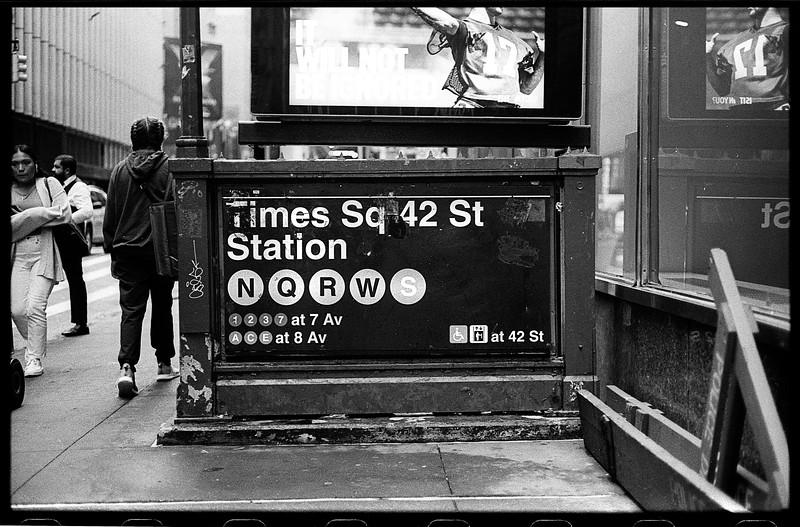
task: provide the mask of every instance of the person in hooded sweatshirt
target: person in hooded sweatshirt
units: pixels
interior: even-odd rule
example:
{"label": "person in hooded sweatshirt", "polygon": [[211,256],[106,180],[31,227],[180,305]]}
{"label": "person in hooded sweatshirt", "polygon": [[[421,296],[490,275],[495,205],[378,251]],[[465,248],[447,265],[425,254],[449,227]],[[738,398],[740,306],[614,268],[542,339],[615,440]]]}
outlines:
{"label": "person in hooded sweatshirt", "polygon": [[131,398],[139,393],[135,378],[136,366],[140,357],[142,325],[149,296],[152,305],[150,339],[158,365],[157,381],[173,380],[179,373],[171,366],[171,360],[175,355],[172,310],[172,291],[175,281],[157,274],[149,216],[150,195],[162,201],[167,191],[168,175],[167,156],[161,149],[164,137],[164,124],[156,118],[146,117],[134,122],[131,128],[132,152],[111,171],[107,196],[107,203],[103,225],[104,249],[111,254],[111,275],[119,281],[121,312],[119,362],[121,372],[116,384],[120,397]]}

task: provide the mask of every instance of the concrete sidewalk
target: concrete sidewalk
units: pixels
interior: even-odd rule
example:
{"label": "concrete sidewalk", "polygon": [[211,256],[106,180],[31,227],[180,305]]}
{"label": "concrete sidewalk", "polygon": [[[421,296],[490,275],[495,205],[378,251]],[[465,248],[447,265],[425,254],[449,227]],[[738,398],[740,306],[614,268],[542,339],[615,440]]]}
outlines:
{"label": "concrete sidewalk", "polygon": [[156,366],[151,350],[145,345],[137,373],[140,395],[129,401],[117,397],[115,382],[119,370],[116,359],[119,313],[118,306],[91,319],[91,335],[69,339],[59,337],[49,343],[44,376],[28,379],[24,405],[12,413],[11,502],[13,511],[32,516],[48,511],[219,511],[232,513],[290,511],[378,512],[399,511],[457,513],[470,512],[638,512],[637,506],[585,450],[581,439],[566,440],[294,445],[157,446],[158,431],[174,419],[177,381],[155,382]]}

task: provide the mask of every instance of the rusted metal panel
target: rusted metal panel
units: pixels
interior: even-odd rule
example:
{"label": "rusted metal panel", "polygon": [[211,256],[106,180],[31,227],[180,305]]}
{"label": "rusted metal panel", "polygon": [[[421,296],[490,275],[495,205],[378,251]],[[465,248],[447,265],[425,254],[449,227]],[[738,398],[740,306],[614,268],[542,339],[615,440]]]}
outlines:
{"label": "rusted metal panel", "polygon": [[587,176],[599,168],[599,160],[597,156],[582,154],[569,154],[559,157],[559,170],[563,178],[560,209],[561,264],[560,268],[561,304],[561,348],[565,363],[566,375],[594,375],[594,251],[595,179]]}
{"label": "rusted metal panel", "polygon": [[182,333],[180,337],[180,382],[177,389],[177,418],[198,417],[211,417],[214,413],[214,389],[212,375],[212,357],[216,348],[215,340],[208,334],[191,333],[187,334]]}
{"label": "rusted metal panel", "polygon": [[220,412],[242,415],[306,415],[439,412],[478,412],[487,410],[513,412],[561,409],[561,377],[532,375],[528,376],[508,376],[416,377],[269,379],[225,378],[216,380],[216,388]]}
{"label": "rusted metal panel", "polygon": [[565,146],[584,147],[590,145],[590,127],[586,125],[554,126],[540,125],[496,119],[487,119],[474,126],[438,120],[431,120],[422,126],[414,122],[369,122],[370,134],[364,134],[365,123],[358,120],[344,121],[315,120],[312,115],[303,120],[271,121],[243,121],[239,123],[239,143],[244,144],[330,144],[331,138],[336,137],[339,144],[368,144],[373,145],[402,144],[408,146],[444,145],[457,146],[471,146],[475,145],[508,147],[515,146],[524,147],[528,146],[561,148]]}
{"label": "rusted metal panel", "polygon": [[215,371],[223,375],[269,373],[271,378],[300,376],[313,377],[337,376],[342,377],[359,376],[366,377],[450,375],[479,375],[544,374],[559,375],[563,373],[563,364],[545,361],[485,358],[469,360],[447,360],[423,359],[390,361],[380,360],[360,360],[278,361],[267,361],[236,363],[215,363]]}
{"label": "rusted metal panel", "polygon": [[487,174],[521,171],[532,173],[546,180],[557,178],[558,158],[551,157],[537,158],[516,158],[477,159],[463,158],[446,158],[359,160],[271,160],[267,163],[256,160],[217,160],[213,162],[214,179],[228,179],[232,177],[246,179],[265,177],[324,177],[329,178],[339,176],[367,177],[371,179],[384,176],[399,177],[429,177],[432,172],[436,174],[436,179],[448,180],[476,177],[483,177]]}
{"label": "rusted metal panel", "polygon": [[578,411],[578,391],[586,390],[595,394],[598,388],[598,376],[588,375],[586,376],[565,376],[563,383],[563,392],[562,396],[563,404],[563,410],[568,411]]}
{"label": "rusted metal panel", "polygon": [[182,159],[170,161],[169,167],[175,178],[175,195],[178,226],[178,253],[179,267],[178,290],[179,295],[180,359],[181,381],[177,390],[177,417],[208,417],[213,415],[213,395],[212,360],[217,347],[211,315],[215,308],[217,291],[213,273],[214,265],[212,250],[215,238],[209,235],[213,230],[213,221],[209,212],[210,202],[208,179],[211,175],[211,161],[206,159]]}
{"label": "rusted metal panel", "polygon": [[162,425],[157,440],[159,445],[229,445],[234,444],[257,445],[306,444],[409,443],[457,442],[472,441],[515,441],[581,439],[580,421],[577,416],[564,417],[498,414],[488,415],[414,415],[403,416],[382,416],[354,417],[341,415],[333,416],[322,416],[317,419],[209,420],[177,419],[174,426]]}
{"label": "rusted metal panel", "polygon": [[182,179],[179,172],[174,174],[177,178],[175,189],[178,235],[178,248],[179,270],[178,287],[180,307],[181,332],[211,332],[211,321],[210,314],[214,305],[214,298],[216,294],[212,270],[213,263],[212,256],[213,238],[208,235],[213,229],[213,224],[210,218],[208,196],[209,191],[207,181],[202,179]]}

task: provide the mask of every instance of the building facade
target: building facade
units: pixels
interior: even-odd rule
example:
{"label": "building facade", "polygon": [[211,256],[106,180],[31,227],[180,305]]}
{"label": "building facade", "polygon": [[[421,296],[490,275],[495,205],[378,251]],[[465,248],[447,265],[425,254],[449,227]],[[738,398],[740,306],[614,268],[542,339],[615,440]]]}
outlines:
{"label": "building facade", "polygon": [[28,57],[28,81],[14,83],[11,88],[11,134],[14,142],[33,145],[44,163],[51,162],[56,155],[63,153],[74,155],[79,165],[79,172],[84,179],[103,185],[111,168],[130,151],[129,127],[134,120],[144,115],[162,116],[164,104],[163,44],[165,36],[175,36],[178,19],[178,8],[160,8],[16,7],[11,10],[12,39],[18,40],[19,53]]}

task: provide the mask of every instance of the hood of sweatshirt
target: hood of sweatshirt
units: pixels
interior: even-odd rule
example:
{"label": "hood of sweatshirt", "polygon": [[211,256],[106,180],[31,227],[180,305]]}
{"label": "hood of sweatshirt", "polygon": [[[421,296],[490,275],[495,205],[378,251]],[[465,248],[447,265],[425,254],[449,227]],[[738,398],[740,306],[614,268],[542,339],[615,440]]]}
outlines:
{"label": "hood of sweatshirt", "polygon": [[148,180],[167,160],[167,156],[164,151],[142,150],[137,150],[130,153],[126,159],[126,165],[132,176],[137,182],[141,183]]}

